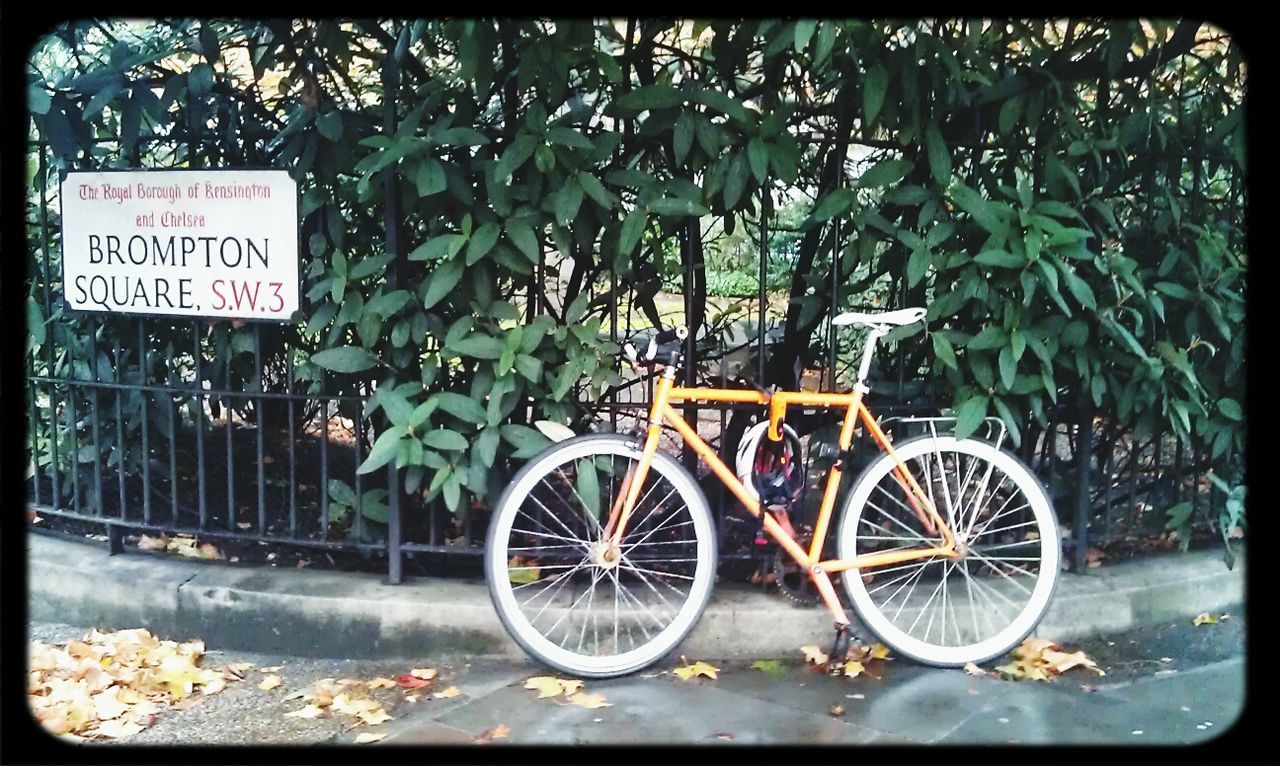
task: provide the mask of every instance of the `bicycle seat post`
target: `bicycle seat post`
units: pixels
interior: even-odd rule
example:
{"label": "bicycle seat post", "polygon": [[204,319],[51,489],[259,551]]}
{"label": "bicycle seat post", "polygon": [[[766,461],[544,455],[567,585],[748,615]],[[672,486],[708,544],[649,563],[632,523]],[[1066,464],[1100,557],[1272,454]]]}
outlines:
{"label": "bicycle seat post", "polygon": [[878,339],[887,333],[887,328],[876,326],[871,328],[867,339],[859,369],[858,376],[853,388],[865,395],[870,391],[865,382],[868,375],[874,350]]}

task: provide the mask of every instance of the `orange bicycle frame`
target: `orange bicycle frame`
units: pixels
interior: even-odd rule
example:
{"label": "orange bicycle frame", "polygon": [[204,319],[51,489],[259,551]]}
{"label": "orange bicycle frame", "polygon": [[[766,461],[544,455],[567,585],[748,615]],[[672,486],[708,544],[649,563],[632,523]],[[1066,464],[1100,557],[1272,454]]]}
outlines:
{"label": "orange bicycle frame", "polygon": [[846,410],[838,440],[842,455],[850,448],[857,417],[880,448],[895,460],[894,474],[927,532],[940,535],[939,545],[859,555],[851,559],[821,559],[824,540],[833,511],[843,470],[840,460],[829,471],[810,548],[807,552],[769,513],[763,513],[763,529],[809,573],[829,610],[841,625],[849,622],[837,598],[828,573],[883,566],[939,555],[955,557],[955,546],[951,532],[935,507],[862,402],[862,389],[849,394],[778,392],[769,395],[755,390],[678,387],[670,377],[663,375],[658,381],[648,419],[647,433],[639,462],[625,477],[604,531],[615,547],[620,542],[659,443],[663,422],[674,428],[754,517],[762,517],[760,505],[714,451],[671,405],[672,401],[767,404],[770,422],[768,438],[781,438],[779,427],[788,405],[811,406]]}

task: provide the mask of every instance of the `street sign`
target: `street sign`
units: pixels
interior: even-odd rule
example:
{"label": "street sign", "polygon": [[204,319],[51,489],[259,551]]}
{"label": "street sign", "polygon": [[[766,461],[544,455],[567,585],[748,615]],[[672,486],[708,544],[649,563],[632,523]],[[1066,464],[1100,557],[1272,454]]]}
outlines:
{"label": "street sign", "polygon": [[63,291],[69,309],[120,314],[166,315],[288,321],[300,318],[300,272],[296,181],[285,170],[142,170],[132,171],[69,171],[61,183]]}

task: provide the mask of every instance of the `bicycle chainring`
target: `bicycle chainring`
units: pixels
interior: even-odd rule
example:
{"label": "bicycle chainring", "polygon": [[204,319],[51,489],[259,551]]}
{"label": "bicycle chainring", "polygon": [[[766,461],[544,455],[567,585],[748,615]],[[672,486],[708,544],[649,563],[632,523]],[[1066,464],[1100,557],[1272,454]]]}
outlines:
{"label": "bicycle chainring", "polygon": [[[821,596],[816,586],[803,568],[782,547],[776,547],[773,559],[773,573],[780,594],[799,606],[809,607],[821,604]],[[807,550],[810,543],[811,531],[805,524],[801,529],[796,541]]]}

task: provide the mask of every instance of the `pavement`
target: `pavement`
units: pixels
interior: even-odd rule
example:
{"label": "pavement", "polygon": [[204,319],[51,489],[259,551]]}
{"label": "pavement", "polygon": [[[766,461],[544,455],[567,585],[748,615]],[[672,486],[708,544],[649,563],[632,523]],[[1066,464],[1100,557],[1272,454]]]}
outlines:
{"label": "pavement", "polygon": [[[971,676],[961,670],[931,668],[892,658],[869,662],[866,675],[832,678],[808,668],[796,647],[766,673],[745,660],[716,661],[717,677],[680,680],[671,671],[681,663],[671,658],[633,677],[587,682],[582,690],[602,704],[592,708],[573,704],[564,696],[540,699],[525,681],[549,671],[527,660],[426,653],[404,661],[303,658],[259,652],[240,652],[209,644],[202,666],[249,662],[255,666],[245,681],[232,683],[217,695],[194,696],[192,708],[164,711],[150,728],[118,745],[353,744],[359,734],[383,735],[374,748],[469,745],[501,733],[487,745],[740,745],[744,744],[961,745],[1001,744],[1178,745],[1210,743],[1215,759],[1229,762],[1231,739],[1214,742],[1240,722],[1245,700],[1244,611],[1235,603],[1217,623],[1195,626],[1189,618],[1091,638],[1069,645],[1096,660],[1104,676],[1076,667],[1046,683]],[[287,715],[307,704],[296,696],[322,678],[390,678],[424,666],[439,670],[433,685],[414,699],[398,687],[371,692],[392,718],[375,726],[355,726],[351,716],[329,712],[314,720]],[[29,625],[30,638],[56,644],[82,635],[85,627],[35,621]],[[265,666],[282,676],[282,686],[262,691],[257,683]],[[456,687],[456,696],[435,697],[434,692]]]}
{"label": "pavement", "polygon": [[[482,580],[418,578],[393,586],[370,574],[239,566],[218,561],[199,561],[133,550],[112,557],[104,545],[33,533],[27,535],[30,620],[111,628],[145,627],[158,634],[198,636],[224,649],[304,657],[385,660],[446,654],[519,660],[525,655],[503,630]],[[1244,602],[1245,557],[1229,571],[1216,550],[1153,555],[1091,569],[1082,574],[1062,573],[1049,609],[1035,635],[1062,643],[1186,618]],[[829,645],[833,626],[824,608],[801,608],[774,594],[732,583],[720,583],[698,625],[673,654],[717,660],[745,660],[792,657],[799,645]]]}

